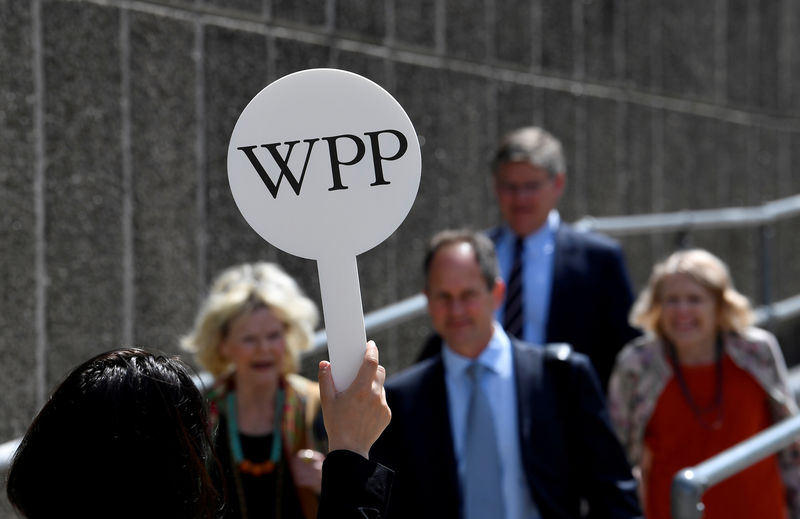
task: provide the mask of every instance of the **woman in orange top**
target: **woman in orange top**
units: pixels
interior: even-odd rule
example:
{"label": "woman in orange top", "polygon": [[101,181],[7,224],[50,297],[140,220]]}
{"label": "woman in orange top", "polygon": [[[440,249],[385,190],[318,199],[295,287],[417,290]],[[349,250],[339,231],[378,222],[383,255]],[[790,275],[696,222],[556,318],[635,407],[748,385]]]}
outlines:
{"label": "woman in orange top", "polygon": [[[618,434],[639,477],[643,505],[648,519],[670,519],[670,490],[673,477],[682,468],[697,464],[798,411],[787,382],[786,366],[774,336],[766,331],[750,326],[753,316],[748,300],[734,289],[727,268],[721,260],[704,250],[694,249],[674,253],[665,261],[655,266],[647,287],[638,298],[631,313],[631,321],[649,333],[625,347],[619,355],[609,386],[609,408]],[[800,515],[800,478],[798,445],[793,445],[778,455],[769,457],[713,487],[704,495],[705,519],[743,517],[780,519]]]}

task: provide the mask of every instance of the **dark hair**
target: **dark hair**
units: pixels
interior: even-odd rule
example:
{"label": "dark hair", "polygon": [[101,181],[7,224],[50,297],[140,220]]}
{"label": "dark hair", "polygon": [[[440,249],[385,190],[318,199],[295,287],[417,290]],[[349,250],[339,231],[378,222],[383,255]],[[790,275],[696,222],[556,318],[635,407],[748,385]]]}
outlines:
{"label": "dark hair", "polygon": [[58,387],[33,421],[18,448],[8,475],[7,492],[10,502],[26,517],[32,519],[57,516],[214,518],[221,502],[207,467],[214,462],[203,397],[192,381],[186,366],[177,358],[155,355],[139,349],[120,349],[97,355],[74,369]]}
{"label": "dark hair", "polygon": [[436,233],[430,240],[424,260],[424,272],[426,287],[428,282],[431,264],[437,252],[443,247],[459,243],[467,243],[472,247],[475,257],[488,288],[491,290],[500,274],[493,242],[486,235],[467,229],[445,230]]}

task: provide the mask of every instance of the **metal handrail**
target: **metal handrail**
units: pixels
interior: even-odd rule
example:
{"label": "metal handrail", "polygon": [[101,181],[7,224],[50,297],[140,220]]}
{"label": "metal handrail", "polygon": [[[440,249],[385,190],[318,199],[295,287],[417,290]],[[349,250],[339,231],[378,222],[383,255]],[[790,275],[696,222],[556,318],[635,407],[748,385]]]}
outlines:
{"label": "metal handrail", "polygon": [[0,472],[5,471],[10,465],[12,458],[18,447],[21,442],[22,438],[21,437],[6,442],[0,445]]}
{"label": "metal handrail", "polygon": [[[367,314],[364,319],[366,330],[368,334],[377,332],[425,313],[426,299],[423,293],[416,295]],[[800,315],[800,294],[781,301],[755,309],[756,324],[760,324],[771,318],[780,321]],[[10,464],[11,459],[22,438],[16,438],[0,445],[0,472],[6,470]],[[200,372],[193,380],[198,387],[202,390],[209,388],[213,381],[212,377],[207,372]],[[326,346],[326,337],[323,329],[315,335],[313,348],[318,349]],[[794,394],[800,394],[800,371],[797,376],[791,377]]]}
{"label": "metal handrail", "polygon": [[[646,233],[665,232],[685,230],[700,230],[762,226],[800,214],[800,194],[767,202],[760,206],[746,207],[735,207],[718,209],[603,217],[586,216],[573,223],[576,228],[586,231],[591,230],[617,236]],[[406,321],[424,314],[426,301],[423,293],[411,297],[385,307],[365,316],[365,327],[370,334]],[[768,317],[780,320],[800,314],[800,295],[756,309],[756,315],[759,321],[766,321]],[[324,347],[326,343],[326,336],[323,329],[315,335],[312,351]]]}
{"label": "metal handrail", "polygon": [[[400,324],[416,317],[424,315],[427,303],[426,295],[420,293],[377,310],[369,313],[364,316],[364,321],[365,331],[369,334],[375,333],[395,325]],[[314,337],[312,344],[312,348],[305,354],[309,354],[317,350],[323,348],[327,345],[327,336],[324,329],[317,332]]]}
{"label": "metal handrail", "polygon": [[[425,315],[427,300],[424,294],[418,294],[387,306],[367,314],[364,316],[365,329],[368,334],[375,333],[414,318]],[[756,324],[763,324],[771,319],[782,321],[800,315],[800,294],[781,300],[768,305],[764,305],[754,309],[755,320]],[[304,354],[308,355],[327,346],[327,337],[324,329],[317,332],[314,337],[311,349]]]}
{"label": "metal handrail", "polygon": [[754,310],[755,321],[756,325],[763,325],[767,322],[773,319],[778,322],[786,320],[800,315],[800,294],[768,305],[760,306]]}
{"label": "metal handrail", "polygon": [[[424,315],[427,301],[424,294],[418,294],[367,314],[364,318],[366,333],[375,333],[418,316]],[[0,472],[5,471],[10,465],[12,457],[22,438],[17,438],[0,444]],[[213,384],[213,378],[208,372],[200,372],[192,378],[198,389],[205,390]],[[312,345],[312,350],[305,353],[308,354],[326,346],[327,338],[324,330],[320,330],[315,334]]]}
{"label": "metal handrail", "polygon": [[[618,236],[641,233],[666,232],[680,230],[694,230],[760,226],[800,214],[800,194],[768,202],[760,206],[750,207],[737,207],[720,209],[605,217],[584,217],[574,223],[576,227],[583,230],[592,230]],[[365,328],[367,333],[373,333],[425,314],[426,300],[424,294],[418,294],[365,315]],[[793,297],[761,307],[755,310],[758,322],[762,322],[771,318],[780,321],[800,314],[800,294]],[[15,439],[0,445],[0,471],[6,470],[10,462],[11,455],[16,449],[19,439]],[[312,354],[327,345],[326,331],[321,330],[315,334],[311,350],[305,354]]]}
{"label": "metal handrail", "polygon": [[[685,230],[702,230],[761,226],[800,214],[800,194],[767,202],[760,206],[746,207],[735,207],[718,209],[603,217],[586,216],[576,221],[574,225],[577,229],[585,231],[591,230],[617,236],[646,233],[665,232]],[[422,315],[425,311],[426,300],[424,294],[418,294],[365,315],[365,327],[368,333],[373,333]],[[800,295],[755,309],[758,320],[765,321],[770,317],[780,320],[800,314]],[[325,330],[316,333],[310,353],[325,346],[327,342]]]}
{"label": "metal handrail", "polygon": [[636,234],[688,230],[703,230],[762,226],[800,214],[800,194],[789,197],[767,202],[760,206],[728,208],[621,216],[601,217],[586,216],[575,222],[574,227],[583,230],[591,230],[617,236]]}
{"label": "metal handrail", "polygon": [[671,494],[671,513],[673,519],[701,519],[704,511],[702,496],[709,488],[744,469],[773,454],[794,441],[800,433],[800,414],[774,425],[695,466],[682,469],[673,480]]}

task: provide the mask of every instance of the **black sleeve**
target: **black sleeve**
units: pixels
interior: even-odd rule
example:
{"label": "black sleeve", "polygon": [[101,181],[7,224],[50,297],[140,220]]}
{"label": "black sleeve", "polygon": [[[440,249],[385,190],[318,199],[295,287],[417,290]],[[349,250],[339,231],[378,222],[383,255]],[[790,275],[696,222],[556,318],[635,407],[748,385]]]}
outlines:
{"label": "black sleeve", "polygon": [[602,313],[602,328],[597,330],[598,334],[594,339],[602,348],[603,353],[593,360],[595,369],[604,395],[607,391],[608,382],[615,363],[617,354],[629,341],[640,335],[640,331],[632,327],[628,321],[629,313],[634,301],[634,296],[631,282],[628,274],[622,249],[617,246],[607,250],[604,256],[605,267],[602,272],[596,272],[596,275],[601,276],[599,295],[602,299],[602,303],[597,310]]}
{"label": "black sleeve", "polygon": [[429,358],[431,358],[439,354],[442,349],[442,338],[437,334],[433,333],[428,337],[423,345],[421,350],[415,361],[416,362],[420,362]]}
{"label": "black sleeve", "polygon": [[385,517],[394,475],[393,471],[356,453],[345,450],[335,450],[328,454],[323,464],[322,487],[318,519],[337,519],[341,518],[374,519]]}
{"label": "black sleeve", "polygon": [[638,501],[637,486],[624,452],[613,430],[603,395],[596,377],[587,360],[577,355],[571,355],[570,361],[561,363],[565,367],[569,366],[568,390],[571,394],[571,404],[569,414],[572,415],[574,439],[577,444],[582,466],[580,472],[584,479],[582,487],[588,500],[591,518],[610,518],[621,519],[638,518],[642,516]]}

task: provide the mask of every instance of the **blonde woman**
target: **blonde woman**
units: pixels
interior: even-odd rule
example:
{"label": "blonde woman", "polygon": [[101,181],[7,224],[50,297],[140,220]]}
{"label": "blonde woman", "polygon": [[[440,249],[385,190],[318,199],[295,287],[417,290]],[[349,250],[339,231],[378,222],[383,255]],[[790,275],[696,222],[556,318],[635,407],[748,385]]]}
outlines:
{"label": "blonde woman", "polygon": [[[753,316],[748,300],[734,289],[726,264],[706,250],[694,249],[677,252],[655,266],[647,286],[638,298],[631,312],[631,322],[648,333],[626,346],[619,355],[609,385],[609,407],[615,427],[633,465],[639,472],[643,505],[648,519],[670,518],[670,483],[678,469],[699,463],[798,411],[788,384],[785,362],[775,338],[771,333],[751,326]],[[792,445],[777,456],[771,456],[710,489],[703,497],[706,519],[738,517],[771,518],[797,517],[800,482],[798,446]]]}
{"label": "blonde woman", "polygon": [[226,479],[226,495],[225,518],[312,518],[316,516],[317,497],[320,491],[323,455],[317,450],[312,450],[311,424],[319,405],[319,385],[295,374],[298,354],[309,346],[318,314],[314,303],[304,295],[294,280],[275,264],[261,262],[232,267],[219,274],[200,310],[194,328],[182,341],[182,346],[195,354],[197,361],[216,378],[216,384],[209,394],[211,423],[215,433],[215,445]]}

